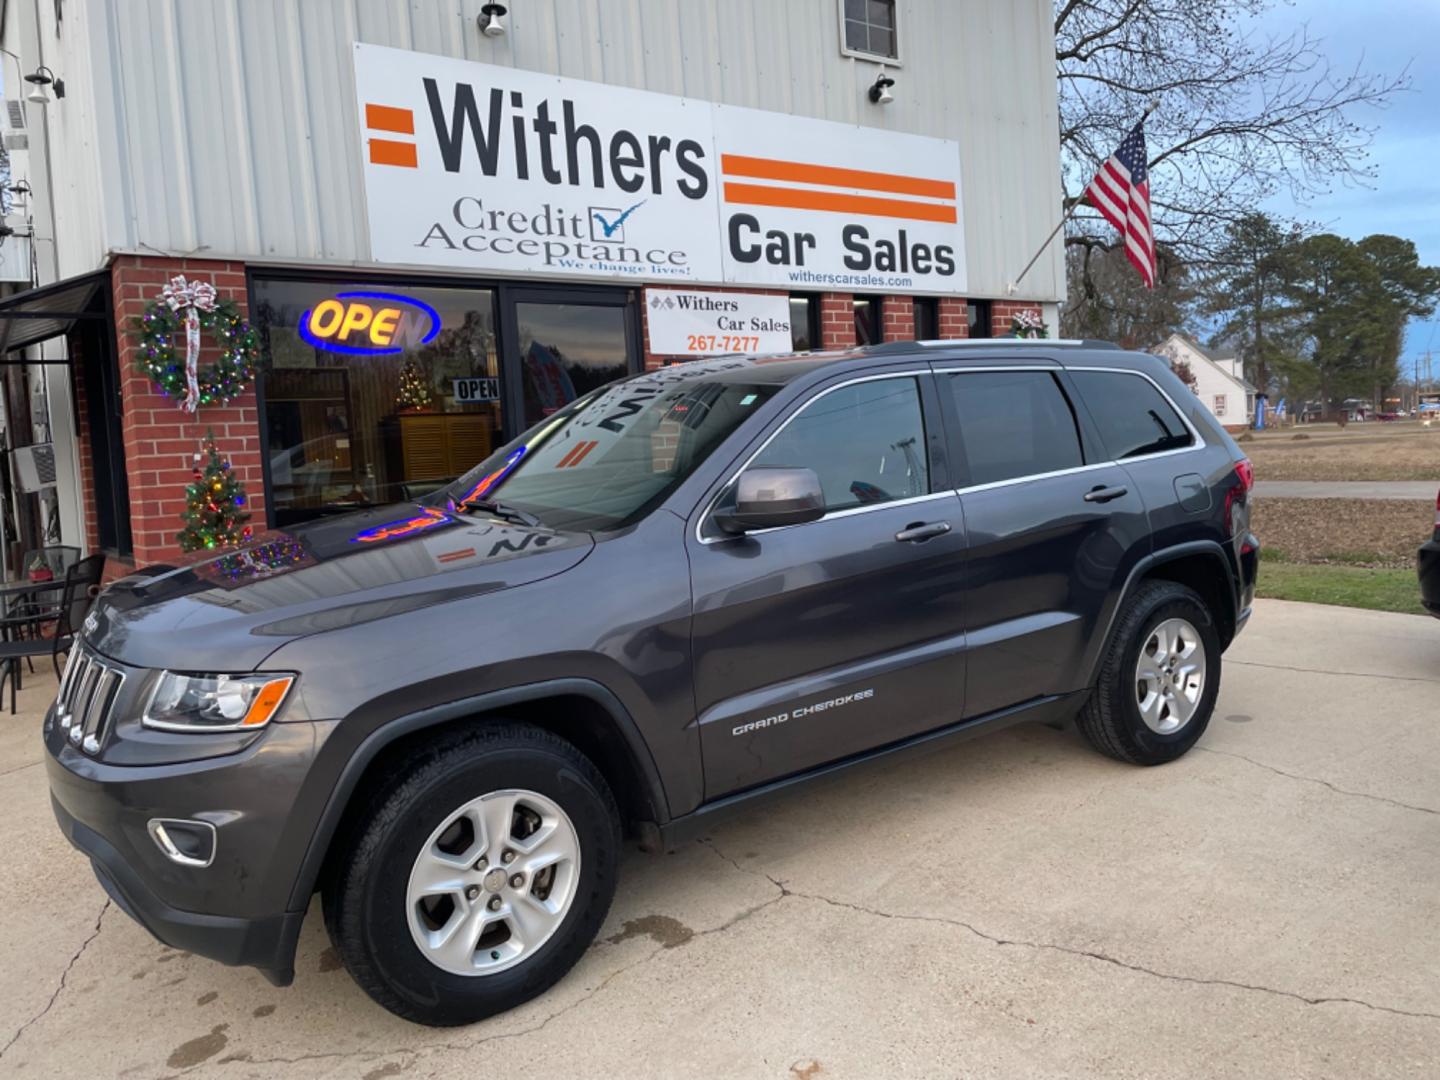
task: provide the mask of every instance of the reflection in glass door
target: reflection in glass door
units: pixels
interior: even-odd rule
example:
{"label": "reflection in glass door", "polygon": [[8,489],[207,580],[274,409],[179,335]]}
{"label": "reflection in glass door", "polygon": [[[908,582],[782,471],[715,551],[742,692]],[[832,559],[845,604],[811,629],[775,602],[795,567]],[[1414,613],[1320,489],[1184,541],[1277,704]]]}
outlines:
{"label": "reflection in glass door", "polygon": [[515,331],[513,337],[518,355],[523,397],[523,427],[531,427],[586,392],[638,370],[638,349],[624,292],[618,292],[610,302],[572,302],[568,294],[564,302],[541,299],[517,299],[514,306]]}

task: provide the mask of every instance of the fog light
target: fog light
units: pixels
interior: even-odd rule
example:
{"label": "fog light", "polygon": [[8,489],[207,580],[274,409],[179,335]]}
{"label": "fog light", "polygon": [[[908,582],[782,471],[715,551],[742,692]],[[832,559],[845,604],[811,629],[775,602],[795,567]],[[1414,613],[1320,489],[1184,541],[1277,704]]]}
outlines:
{"label": "fog light", "polygon": [[181,866],[207,868],[213,862],[216,849],[216,830],[214,825],[204,821],[177,819],[151,819],[146,826],[153,840],[167,858]]}

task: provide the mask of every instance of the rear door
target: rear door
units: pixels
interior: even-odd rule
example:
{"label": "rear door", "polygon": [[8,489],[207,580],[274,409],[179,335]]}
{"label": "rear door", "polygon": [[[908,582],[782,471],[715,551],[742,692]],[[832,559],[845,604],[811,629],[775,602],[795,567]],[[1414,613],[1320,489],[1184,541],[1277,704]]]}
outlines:
{"label": "rear door", "polygon": [[1076,403],[1065,373],[1058,365],[937,368],[937,387],[950,434],[951,462],[956,473],[968,540],[964,598],[968,647],[967,716],[979,716],[1040,697],[1079,689],[1087,683],[1087,644],[1107,629],[1102,623],[1132,566],[1150,550],[1145,505],[1124,469],[1109,460]]}
{"label": "rear door", "polygon": [[944,438],[928,367],[842,380],[819,388],[798,403],[745,464],[814,468],[822,482],[829,512],[819,521],[726,538],[710,526],[708,505],[688,538],[694,598],[693,630],[694,678],[708,798],[724,795],[925,731],[962,715],[965,672],[960,576],[965,540],[958,502],[944,469]]}

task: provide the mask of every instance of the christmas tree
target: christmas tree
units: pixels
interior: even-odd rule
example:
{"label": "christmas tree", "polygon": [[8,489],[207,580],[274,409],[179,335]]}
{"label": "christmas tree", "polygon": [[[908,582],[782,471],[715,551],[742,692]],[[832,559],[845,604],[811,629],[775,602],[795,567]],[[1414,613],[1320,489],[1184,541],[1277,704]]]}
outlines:
{"label": "christmas tree", "polygon": [[418,365],[412,360],[407,360],[401,370],[399,391],[397,397],[397,403],[403,408],[424,409],[432,403],[431,390]]}
{"label": "christmas tree", "polygon": [[246,523],[251,515],[245,509],[247,498],[243,484],[233,474],[229,461],[222,458],[216,446],[213,431],[208,431],[201,451],[194,455],[193,479],[187,488],[187,507],[182,516],[185,526],[177,537],[181,549],[186,552],[231,546],[249,539],[252,531]]}

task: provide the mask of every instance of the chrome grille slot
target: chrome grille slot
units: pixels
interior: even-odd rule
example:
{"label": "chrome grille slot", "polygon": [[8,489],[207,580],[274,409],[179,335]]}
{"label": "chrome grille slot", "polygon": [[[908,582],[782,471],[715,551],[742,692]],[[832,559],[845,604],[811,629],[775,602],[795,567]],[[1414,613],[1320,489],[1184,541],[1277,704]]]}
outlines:
{"label": "chrome grille slot", "polygon": [[67,664],[57,697],[58,722],[62,731],[68,730],[68,739],[89,754],[97,754],[107,732],[111,713],[124,677],[123,672],[104,663],[92,654],[77,647]]}
{"label": "chrome grille slot", "polygon": [[69,719],[69,702],[79,670],[86,662],[80,649],[76,647],[70,651],[57,696],[57,713],[62,727],[68,727]]}
{"label": "chrome grille slot", "polygon": [[104,732],[104,725],[109,716],[115,695],[123,678],[120,673],[112,669],[103,669],[84,719],[82,749],[87,753],[92,755],[98,752]]}

